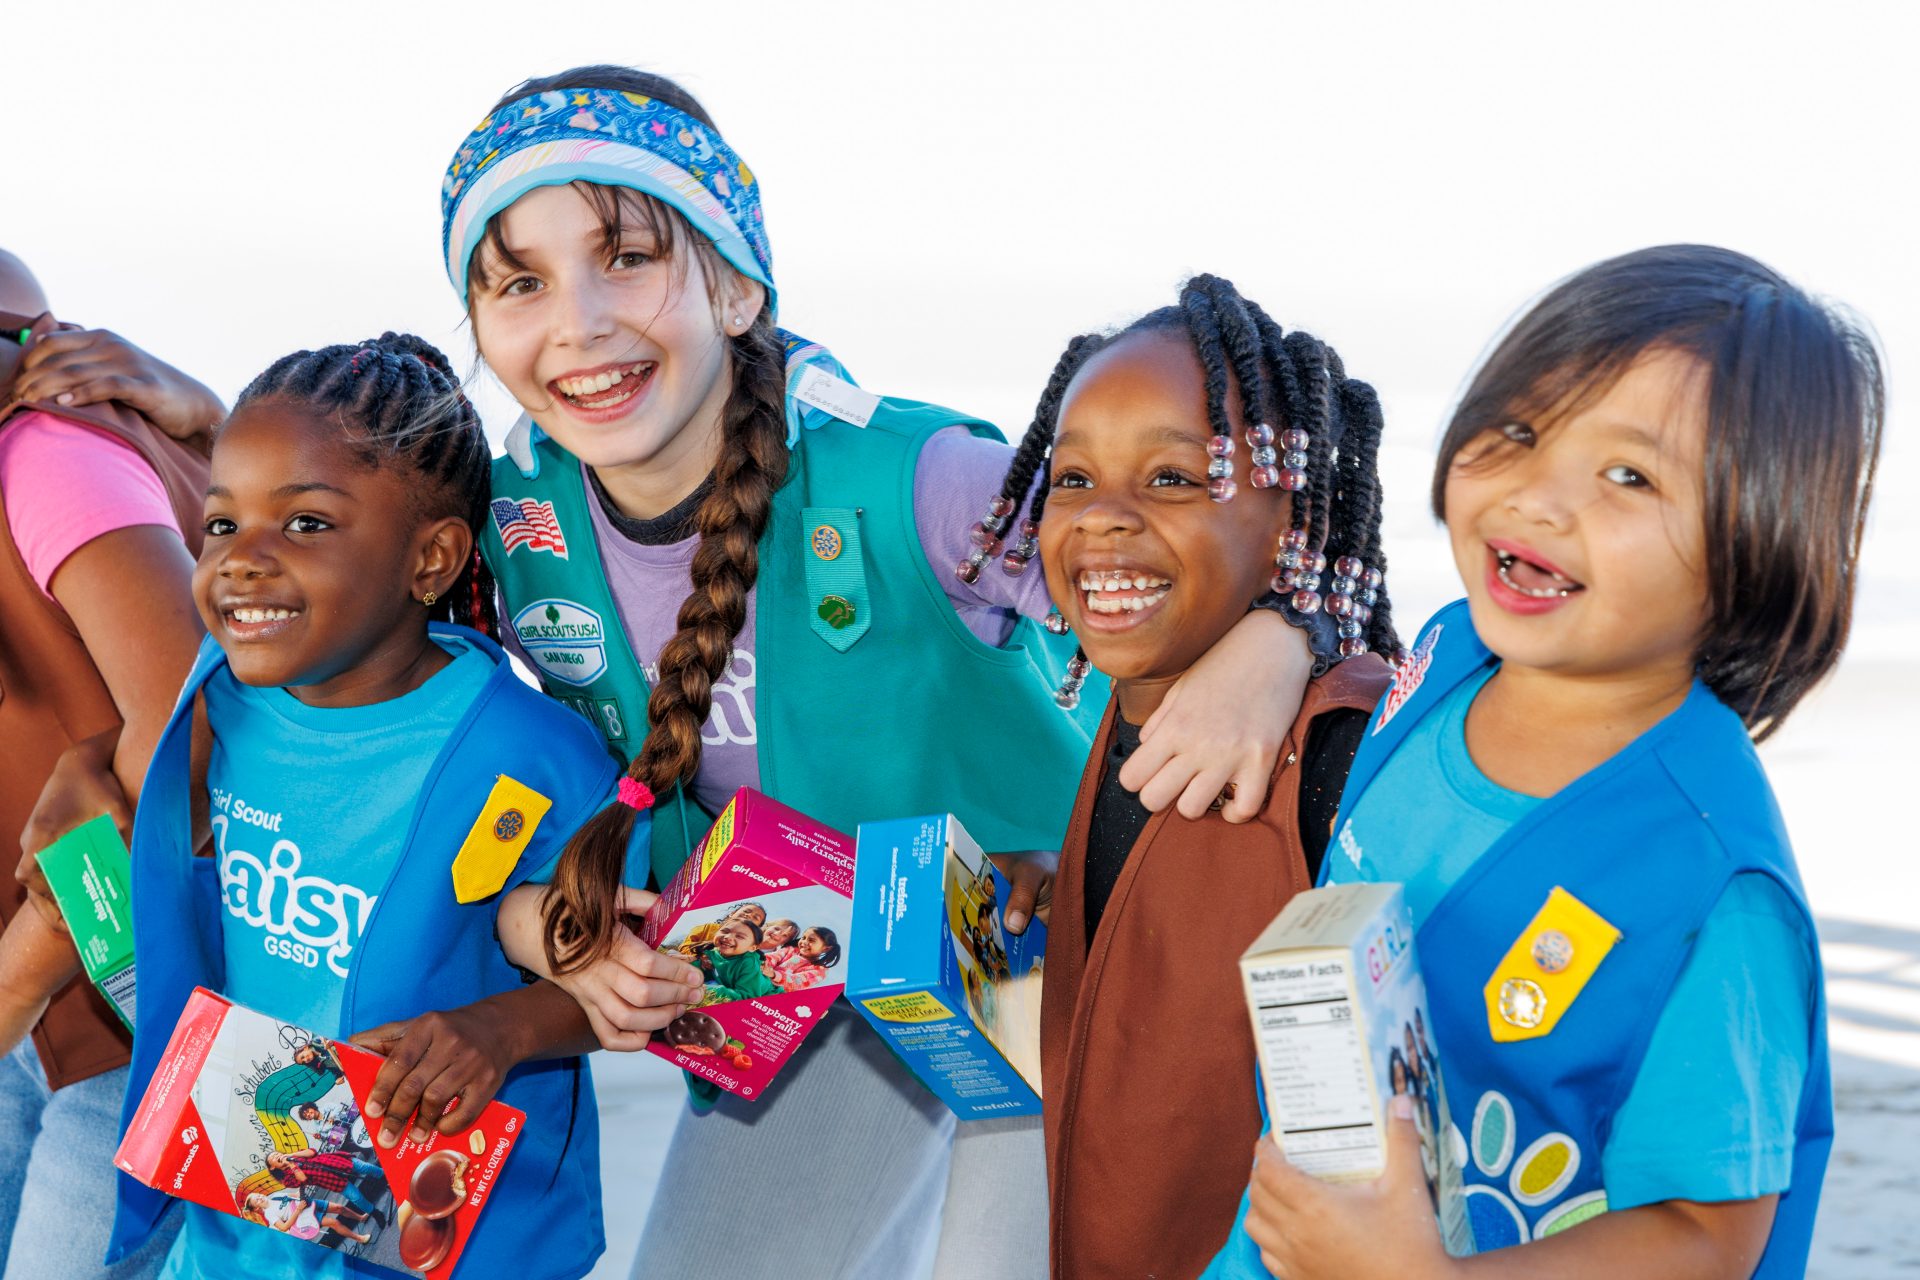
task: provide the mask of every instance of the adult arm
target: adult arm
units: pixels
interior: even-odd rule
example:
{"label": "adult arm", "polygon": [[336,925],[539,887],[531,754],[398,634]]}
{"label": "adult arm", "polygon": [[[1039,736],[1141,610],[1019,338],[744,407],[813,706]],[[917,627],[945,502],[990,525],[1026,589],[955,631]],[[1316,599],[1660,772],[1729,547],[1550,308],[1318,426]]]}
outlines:
{"label": "adult arm", "polygon": [[166,434],[209,456],[214,428],[228,415],[225,404],[208,387],[108,330],[74,328],[57,330],[35,341],[23,354],[13,394],[19,399],[77,407],[115,400],[143,414]]}
{"label": "adult arm", "polygon": [[32,910],[20,912],[0,943],[0,988],[7,989],[11,1016],[0,1022],[0,1041],[17,1042],[16,1025],[28,1010],[44,1011],[45,1003],[81,970],[80,962],[33,855],[83,822],[107,812],[127,839],[145,770],[197,649],[201,626],[189,600],[192,563],[177,533],[159,526],[145,525],[114,530],[89,541],[67,558],[49,582],[50,591],[75,624],[124,721],[120,728],[73,745],[59,760],[22,832],[17,878],[27,887]]}

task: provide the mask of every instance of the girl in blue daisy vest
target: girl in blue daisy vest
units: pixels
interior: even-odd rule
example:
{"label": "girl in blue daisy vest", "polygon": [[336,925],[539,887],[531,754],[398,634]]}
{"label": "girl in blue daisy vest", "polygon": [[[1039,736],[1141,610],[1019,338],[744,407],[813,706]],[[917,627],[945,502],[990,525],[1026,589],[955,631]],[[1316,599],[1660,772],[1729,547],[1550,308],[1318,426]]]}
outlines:
{"label": "girl in blue daisy vest", "polygon": [[1758,262],[1719,248],[1674,245],[1630,254],[1584,270],[1549,292],[1497,346],[1468,389],[1442,444],[1432,491],[1468,595],[1433,618],[1401,663],[1350,774],[1324,880],[1404,882],[1432,1006],[1431,1046],[1458,1126],[1444,1144],[1462,1164],[1477,1256],[1449,1259],[1430,1213],[1408,1098],[1396,1099],[1388,1172],[1362,1188],[1325,1185],[1290,1167],[1270,1137],[1261,1140],[1244,1218],[1215,1274],[1318,1276],[1796,1277],[1803,1274],[1833,1130],[1824,1007],[1816,933],[1780,815],[1754,749],[1835,664],[1848,633],[1857,555],[1883,418],[1879,357],[1862,331]]}

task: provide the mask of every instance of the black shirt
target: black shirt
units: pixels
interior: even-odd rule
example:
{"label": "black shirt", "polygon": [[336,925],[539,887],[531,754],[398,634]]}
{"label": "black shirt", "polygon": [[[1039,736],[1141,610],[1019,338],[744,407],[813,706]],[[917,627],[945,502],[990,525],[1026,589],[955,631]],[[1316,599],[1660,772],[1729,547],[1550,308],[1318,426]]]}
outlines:
{"label": "black shirt", "polygon": [[[1121,765],[1140,746],[1139,728],[1116,716],[1114,740],[1105,760],[1105,769],[1090,818],[1085,871],[1086,935],[1090,946],[1111,894],[1150,815],[1137,796],[1119,783]],[[1346,777],[1371,716],[1364,710],[1345,707],[1317,717],[1311,725],[1306,744],[1299,813],[1299,833],[1310,881],[1317,879]]]}

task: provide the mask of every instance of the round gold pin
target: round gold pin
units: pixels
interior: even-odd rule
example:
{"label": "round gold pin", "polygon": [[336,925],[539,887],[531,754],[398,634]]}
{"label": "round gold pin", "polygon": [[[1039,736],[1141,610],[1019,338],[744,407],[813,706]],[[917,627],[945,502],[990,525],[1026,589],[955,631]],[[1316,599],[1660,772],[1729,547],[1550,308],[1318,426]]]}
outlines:
{"label": "round gold pin", "polygon": [[842,552],[844,544],[841,534],[831,525],[823,524],[815,527],[811,535],[811,545],[816,556],[823,561],[831,561],[837,559]]}
{"label": "round gold pin", "polygon": [[1498,1010],[1502,1019],[1510,1025],[1523,1029],[1536,1028],[1544,1019],[1549,1001],[1543,989],[1533,980],[1522,978],[1509,978],[1502,983],[1498,995]]}

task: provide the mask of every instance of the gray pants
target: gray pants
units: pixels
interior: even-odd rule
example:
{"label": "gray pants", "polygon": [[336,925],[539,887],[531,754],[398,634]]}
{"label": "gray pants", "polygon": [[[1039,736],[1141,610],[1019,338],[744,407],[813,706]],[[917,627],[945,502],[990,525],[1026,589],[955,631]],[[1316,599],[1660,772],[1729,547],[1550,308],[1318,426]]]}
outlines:
{"label": "gray pants", "polygon": [[1046,1202],[1044,1160],[1038,1117],[957,1124],[949,1111],[905,1069],[856,1012],[837,1003],[758,1102],[724,1095],[706,1115],[684,1110],[676,1127],[633,1267],[634,1280],[683,1275],[721,1265],[737,1279],[906,1280],[913,1277],[1043,1277],[1046,1273]]}

